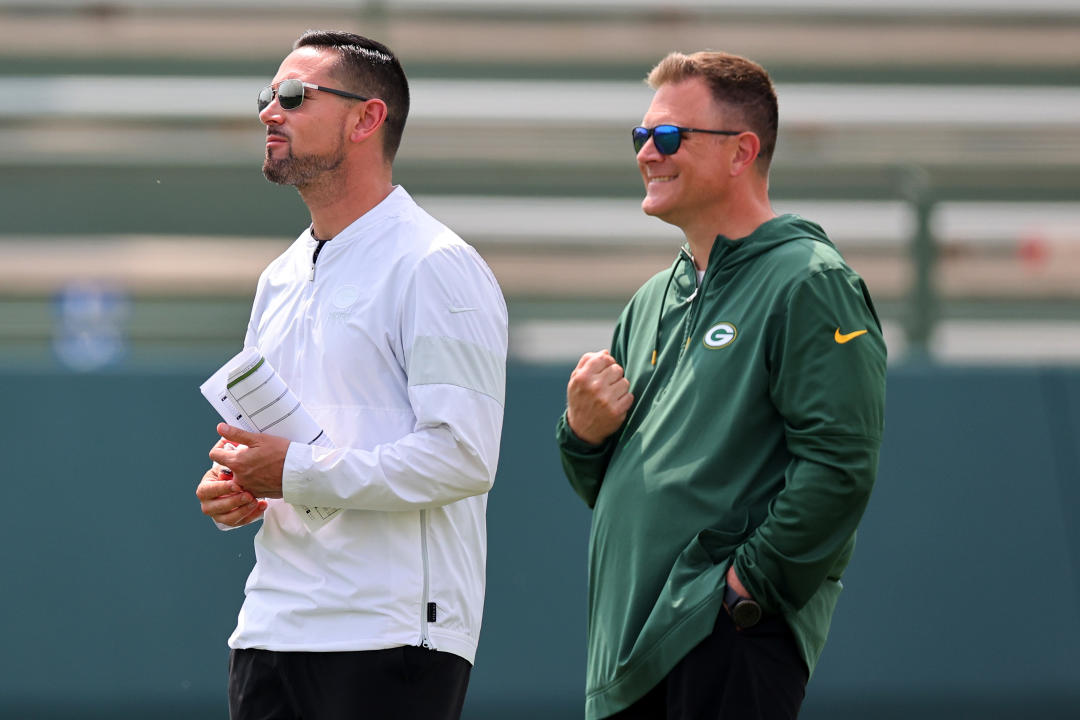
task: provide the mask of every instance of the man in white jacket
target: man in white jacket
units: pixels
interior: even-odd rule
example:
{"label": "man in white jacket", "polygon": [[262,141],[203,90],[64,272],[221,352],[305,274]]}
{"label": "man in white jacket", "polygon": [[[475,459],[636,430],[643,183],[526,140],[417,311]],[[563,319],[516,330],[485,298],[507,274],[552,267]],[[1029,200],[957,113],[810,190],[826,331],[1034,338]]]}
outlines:
{"label": "man in white jacket", "polygon": [[[259,94],[259,117],[267,129],[264,174],[272,182],[296,186],[311,214],[311,225],[260,277],[244,345],[258,348],[333,442],[330,449],[219,425],[220,440],[209,453],[214,463],[196,490],[203,512],[225,529],[263,520],[255,539],[256,563],[248,579],[236,629],[230,638],[229,699],[232,720],[263,718],[459,718],[480,631],[485,582],[486,500],[497,466],[504,402],[507,311],[498,284],[478,253],[424,211],[392,179],[392,164],[409,110],[408,84],[397,58],[381,44],[351,33],[310,31],[298,39],[271,84]],[[308,526],[297,506],[339,509],[325,523]]]}

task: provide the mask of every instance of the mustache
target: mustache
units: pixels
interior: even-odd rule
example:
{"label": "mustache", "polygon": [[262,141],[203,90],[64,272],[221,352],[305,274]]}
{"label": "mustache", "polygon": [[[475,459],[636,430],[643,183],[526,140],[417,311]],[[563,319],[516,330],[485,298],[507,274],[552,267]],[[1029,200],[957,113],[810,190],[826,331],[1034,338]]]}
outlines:
{"label": "mustache", "polygon": [[273,130],[268,128],[267,133],[266,132],[267,137],[276,137],[285,139],[289,139],[289,137],[286,133],[279,131]]}

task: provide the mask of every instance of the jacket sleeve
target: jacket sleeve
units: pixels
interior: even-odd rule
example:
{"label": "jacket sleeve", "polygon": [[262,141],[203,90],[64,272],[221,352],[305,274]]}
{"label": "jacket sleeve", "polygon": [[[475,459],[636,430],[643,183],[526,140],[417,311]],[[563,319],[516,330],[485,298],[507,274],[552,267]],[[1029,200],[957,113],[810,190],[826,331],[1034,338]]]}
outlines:
{"label": "jacket sleeve", "polygon": [[856,527],[866,507],[875,478],[884,421],[886,351],[876,313],[862,280],[850,270],[838,268],[816,273],[796,286],[790,295],[774,349],[770,352],[771,398],[785,424],[786,445],[791,456],[782,489],[771,502],[765,519],[735,553],[735,571],[752,596],[769,612],[797,611],[812,597],[827,577],[837,581],[852,552]]}
{"label": "jacket sleeve", "polygon": [[600,445],[592,445],[578,438],[569,425],[564,412],[556,424],[556,439],[560,454],[564,472],[571,486],[591,510],[595,505],[607,466],[614,448],[617,432]]}
{"label": "jacket sleeve", "polygon": [[492,273],[471,248],[450,245],[432,253],[419,263],[403,290],[397,329],[387,330],[397,338],[407,380],[408,397],[415,419],[413,431],[397,440],[368,449],[342,447],[330,449],[293,443],[288,450],[283,475],[283,495],[289,503],[352,509],[388,511],[433,508],[487,492],[493,484],[497,466],[504,409],[507,314],[502,294]]}
{"label": "jacket sleeve", "polygon": [[[599,445],[592,445],[580,439],[569,426],[565,410],[556,423],[556,441],[560,454],[563,470],[571,486],[590,509],[594,507],[609,463],[622,430],[620,428]],[[616,361],[625,368],[625,353],[621,330],[626,317],[624,313],[615,327],[610,350]]]}

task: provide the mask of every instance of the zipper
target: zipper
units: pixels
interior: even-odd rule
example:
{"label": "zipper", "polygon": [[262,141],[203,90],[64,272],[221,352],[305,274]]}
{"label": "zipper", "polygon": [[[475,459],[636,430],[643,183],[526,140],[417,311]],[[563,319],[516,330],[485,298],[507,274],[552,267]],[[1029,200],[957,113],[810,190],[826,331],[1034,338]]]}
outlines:
{"label": "zipper", "polygon": [[[686,306],[681,319],[672,330],[677,330],[679,323],[683,328],[683,341],[670,372],[666,373],[658,380],[659,386],[654,399],[655,404],[662,402],[676,370],[680,364],[687,348],[696,308],[695,301],[702,289],[704,283],[697,281],[696,264],[691,253],[685,247],[680,249],[680,257],[690,263],[692,276],[695,284],[694,290],[687,298],[677,301],[677,306]],[[660,302],[660,307],[654,341],[654,349],[652,355],[652,365],[656,366],[660,344],[660,333],[663,319],[666,300],[671,284],[680,266],[676,265],[669,278]]]}
{"label": "zipper", "polygon": [[695,326],[699,308],[701,304],[695,302],[696,298],[702,295],[707,277],[707,271],[702,277],[701,281],[697,283],[696,269],[695,265],[695,288],[693,292],[684,302],[688,304],[689,308],[684,320],[684,339],[676,362],[681,361],[690,344]]}
{"label": "zipper", "polygon": [[423,584],[421,608],[421,629],[420,646],[432,650],[436,649],[429,636],[428,610],[430,590],[430,576],[428,546],[428,510],[420,510],[421,547],[423,576]]}
{"label": "zipper", "polygon": [[684,340],[680,349],[677,362],[681,361],[691,341],[697,317],[697,310],[701,303],[695,303],[694,301],[700,292],[704,283],[702,283],[686,301],[690,307],[685,317],[684,326]]}
{"label": "zipper", "polygon": [[[329,240],[316,239],[317,244],[312,256],[309,274],[309,285],[301,290],[300,297],[299,314],[306,333],[311,333],[314,321],[311,312],[311,308],[313,303],[316,290],[314,286],[315,270],[317,259],[323,247]],[[298,367],[304,366],[307,343],[301,343],[296,352]],[[295,379],[298,384],[292,387],[293,392],[302,395],[303,389],[303,377]]]}
{"label": "zipper", "polygon": [[309,282],[314,282],[317,259],[323,247],[330,240],[316,239],[317,245],[313,253],[310,271],[309,274]]}
{"label": "zipper", "polygon": [[696,298],[703,295],[705,286],[711,275],[715,275],[722,259],[729,250],[729,245],[725,243],[718,248],[714,248],[705,271],[700,282],[696,285],[696,289],[685,302],[692,303],[686,319],[684,341],[678,359],[681,360],[692,340],[701,303],[693,303]]}

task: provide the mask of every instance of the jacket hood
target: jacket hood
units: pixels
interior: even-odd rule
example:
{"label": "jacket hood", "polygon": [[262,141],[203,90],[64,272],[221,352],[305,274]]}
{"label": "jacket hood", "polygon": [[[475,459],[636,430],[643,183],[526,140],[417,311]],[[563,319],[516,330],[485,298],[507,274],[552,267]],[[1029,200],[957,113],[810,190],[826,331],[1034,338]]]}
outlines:
{"label": "jacket hood", "polygon": [[762,224],[749,235],[742,238],[734,239],[721,235],[717,236],[712,249],[709,265],[714,265],[713,258],[717,260],[716,265],[729,267],[747,262],[781,245],[800,239],[812,239],[834,247],[823,229],[816,223],[794,214],[785,214],[776,217]]}

